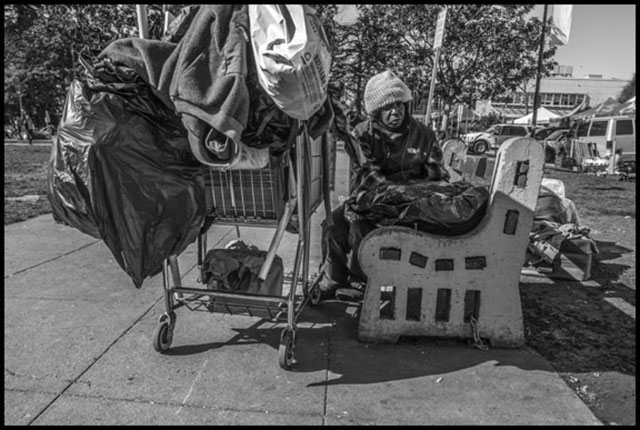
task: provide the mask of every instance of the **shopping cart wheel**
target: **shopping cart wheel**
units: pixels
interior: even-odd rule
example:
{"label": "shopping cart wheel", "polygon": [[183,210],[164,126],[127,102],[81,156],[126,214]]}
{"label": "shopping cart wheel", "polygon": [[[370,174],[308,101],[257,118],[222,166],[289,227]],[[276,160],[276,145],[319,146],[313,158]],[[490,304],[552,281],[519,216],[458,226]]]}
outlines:
{"label": "shopping cart wheel", "polygon": [[321,294],[320,289],[318,285],[320,278],[321,277],[315,276],[311,282],[307,282],[304,286],[304,295],[309,298],[309,303],[313,306],[318,305],[321,299]]}
{"label": "shopping cart wheel", "polygon": [[309,293],[309,303],[313,306],[315,306],[319,304],[321,300],[321,293],[320,288],[316,285],[314,285],[311,289]]}
{"label": "shopping cart wheel", "polygon": [[153,344],[155,350],[159,352],[164,352],[168,350],[171,344],[173,336],[173,331],[175,326],[175,322],[176,318],[175,313],[172,312],[170,315],[165,313],[160,317],[159,322],[155,330]]}
{"label": "shopping cart wheel", "polygon": [[286,370],[290,368],[293,362],[294,351],[295,337],[295,333],[291,328],[286,328],[282,331],[280,340],[279,351],[279,363],[280,367]]}

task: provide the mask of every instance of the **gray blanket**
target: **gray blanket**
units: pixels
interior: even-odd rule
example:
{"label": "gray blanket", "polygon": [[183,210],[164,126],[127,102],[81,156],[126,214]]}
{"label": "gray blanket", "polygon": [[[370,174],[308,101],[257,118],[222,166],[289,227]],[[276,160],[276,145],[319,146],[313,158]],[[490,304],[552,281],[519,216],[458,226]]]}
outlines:
{"label": "gray blanket", "polygon": [[246,5],[209,5],[200,6],[178,43],[136,38],[121,39],[111,43],[99,54],[101,59],[106,57],[115,63],[130,67],[151,87],[155,95],[178,114],[188,132],[190,146],[195,155],[201,154],[203,141],[211,126],[237,143],[247,124],[249,113],[249,95],[246,80],[248,70],[247,55],[249,21]]}

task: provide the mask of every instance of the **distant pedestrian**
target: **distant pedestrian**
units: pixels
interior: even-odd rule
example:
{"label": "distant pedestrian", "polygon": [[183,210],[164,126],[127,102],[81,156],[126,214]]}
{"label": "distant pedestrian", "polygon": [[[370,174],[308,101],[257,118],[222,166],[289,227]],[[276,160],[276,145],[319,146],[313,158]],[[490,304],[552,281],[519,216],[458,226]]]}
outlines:
{"label": "distant pedestrian", "polygon": [[32,120],[29,115],[30,114],[26,114],[24,120],[24,127],[25,129],[26,137],[29,143],[29,145],[33,145],[33,140],[34,124]]}

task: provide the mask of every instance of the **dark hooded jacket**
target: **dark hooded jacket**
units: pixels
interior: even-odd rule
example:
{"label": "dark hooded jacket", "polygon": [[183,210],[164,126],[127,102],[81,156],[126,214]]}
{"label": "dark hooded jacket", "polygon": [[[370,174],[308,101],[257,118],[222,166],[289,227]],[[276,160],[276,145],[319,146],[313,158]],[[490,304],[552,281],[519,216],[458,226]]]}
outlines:
{"label": "dark hooded jacket", "polygon": [[388,129],[375,119],[366,120],[354,128],[353,133],[359,144],[359,152],[351,185],[353,197],[364,191],[369,191],[386,182],[403,183],[412,180],[445,181],[449,179],[449,174],[444,167],[442,149],[438,143],[434,132],[424,124],[419,122],[410,115],[407,115],[403,124],[397,132]]}

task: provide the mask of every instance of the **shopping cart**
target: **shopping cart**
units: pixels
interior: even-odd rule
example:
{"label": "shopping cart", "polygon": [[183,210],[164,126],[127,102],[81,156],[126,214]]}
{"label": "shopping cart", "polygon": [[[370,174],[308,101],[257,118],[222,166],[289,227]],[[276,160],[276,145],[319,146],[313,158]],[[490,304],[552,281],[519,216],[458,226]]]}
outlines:
{"label": "shopping cart", "polygon": [[[275,232],[259,275],[261,282],[266,279],[285,231],[296,232],[298,237],[292,275],[284,280],[291,283],[287,296],[270,296],[235,293],[183,286],[176,254],[163,261],[163,279],[165,311],[160,317],[155,331],[153,345],[158,352],[166,352],[170,347],[176,322],[176,309],[184,307],[190,310],[246,315],[278,322],[286,321],[286,325],[281,334],[278,357],[280,366],[288,370],[293,363],[297,320],[308,304],[316,305],[321,300],[316,278],[313,282],[309,279],[309,251],[310,217],[329,193],[329,182],[331,150],[329,137],[326,133],[316,140],[310,140],[305,122],[299,120],[295,144],[280,157],[271,160],[267,168],[252,170],[217,170],[213,167],[206,166],[205,182],[207,210],[210,214],[200,231],[197,240],[197,265],[200,275],[197,282],[204,283],[203,261],[207,251],[207,232],[211,226],[226,225],[275,228]],[[302,295],[296,293],[299,282],[302,288]]]}

